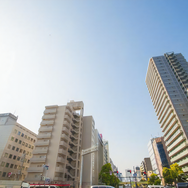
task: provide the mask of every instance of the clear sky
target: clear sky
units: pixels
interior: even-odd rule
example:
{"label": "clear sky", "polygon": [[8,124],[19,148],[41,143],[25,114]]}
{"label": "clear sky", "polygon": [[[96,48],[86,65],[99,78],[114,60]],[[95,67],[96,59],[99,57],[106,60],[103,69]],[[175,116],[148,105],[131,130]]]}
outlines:
{"label": "clear sky", "polygon": [[162,135],[158,122],[145,82],[147,68],[150,57],[160,55],[170,51],[181,52],[188,61],[188,1],[182,0],[113,0],[90,0],[86,1],[76,0],[11,0],[0,0],[0,79],[1,83],[0,102],[0,113],[13,113],[19,116],[18,122],[37,133],[45,105],[64,105],[70,100],[83,100],[85,107],[85,115],[91,115],[95,118],[96,127],[105,139],[109,141],[110,151],[110,157],[124,175],[124,170],[140,164],[144,157],[148,157],[147,144],[150,138]]}

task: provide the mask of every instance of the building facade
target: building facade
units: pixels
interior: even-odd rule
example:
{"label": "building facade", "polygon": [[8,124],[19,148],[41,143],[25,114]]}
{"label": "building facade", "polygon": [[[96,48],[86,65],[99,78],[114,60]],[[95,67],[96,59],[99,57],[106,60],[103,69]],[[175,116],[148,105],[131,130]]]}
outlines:
{"label": "building facade", "polygon": [[70,101],[67,105],[61,106],[54,105],[45,107],[44,113],[37,138],[38,139],[35,145],[35,149],[31,160],[31,164],[28,170],[28,175],[25,181],[32,183],[44,183],[44,179],[48,178],[51,183],[68,183],[78,188],[80,173],[80,166],[81,152],[82,140],[83,118],[83,112],[84,106],[83,102],[78,102]]}
{"label": "building facade", "polygon": [[105,164],[110,163],[109,150],[109,142],[107,140],[103,140],[104,148],[103,160],[103,164]]}
{"label": "building facade", "polygon": [[147,175],[147,177],[150,177],[153,172],[152,169],[151,162],[150,158],[144,158],[144,165],[145,171]]}
{"label": "building facade", "polygon": [[35,146],[34,145],[37,139],[37,135],[25,127],[21,125],[17,122],[17,117],[10,113],[5,113],[7,114],[0,114],[0,179],[3,180],[19,180],[23,181],[27,175],[27,169],[29,168],[31,156]]}
{"label": "building facade", "polygon": [[188,172],[188,92],[188,64],[187,62],[181,53],[174,54],[172,51],[171,53],[167,53],[162,56],[153,57],[149,60],[149,64],[146,77],[146,83],[161,127],[164,134],[164,139],[170,159],[171,163],[178,163],[182,168],[183,172]]}

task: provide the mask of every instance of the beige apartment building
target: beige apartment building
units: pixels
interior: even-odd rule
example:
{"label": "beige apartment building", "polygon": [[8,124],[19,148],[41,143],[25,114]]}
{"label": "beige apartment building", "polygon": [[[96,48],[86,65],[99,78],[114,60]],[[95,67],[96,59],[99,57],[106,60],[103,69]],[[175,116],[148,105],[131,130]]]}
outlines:
{"label": "beige apartment building", "polygon": [[35,149],[33,153],[33,157],[31,160],[31,164],[28,170],[28,175],[25,181],[32,183],[44,183],[44,178],[49,178],[51,183],[68,183],[77,187],[79,183],[80,171],[81,148],[82,142],[83,116],[83,110],[84,106],[83,102],[78,102],[70,101],[67,105],[61,106],[54,105],[52,106],[46,106],[44,112],[40,126],[39,133],[37,137],[37,141],[35,145]]}
{"label": "beige apartment building", "polygon": [[183,55],[179,53],[175,55],[172,51],[171,53],[167,53],[162,56],[153,57],[149,60],[149,64],[146,77],[146,83],[161,127],[164,134],[164,141],[167,148],[168,154],[170,158],[171,163],[178,163],[182,168],[184,172],[188,172],[188,64]]}
{"label": "beige apartment building", "polygon": [[0,114],[0,180],[24,180],[24,179],[27,175],[27,170],[30,164],[30,160],[35,146],[34,145],[37,139],[36,137],[37,135],[23,126],[18,123],[17,122],[18,117],[17,117],[10,113],[5,113],[7,114]]}

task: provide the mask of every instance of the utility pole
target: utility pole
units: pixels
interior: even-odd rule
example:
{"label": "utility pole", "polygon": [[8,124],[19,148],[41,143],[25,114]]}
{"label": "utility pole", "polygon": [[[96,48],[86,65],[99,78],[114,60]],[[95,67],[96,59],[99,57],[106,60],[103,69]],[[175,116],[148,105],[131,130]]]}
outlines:
{"label": "utility pole", "polygon": [[82,178],[83,164],[83,156],[94,152],[97,151],[98,151],[98,145],[92,147],[81,151],[81,163],[80,178],[80,184],[79,188],[83,187],[82,186]]}

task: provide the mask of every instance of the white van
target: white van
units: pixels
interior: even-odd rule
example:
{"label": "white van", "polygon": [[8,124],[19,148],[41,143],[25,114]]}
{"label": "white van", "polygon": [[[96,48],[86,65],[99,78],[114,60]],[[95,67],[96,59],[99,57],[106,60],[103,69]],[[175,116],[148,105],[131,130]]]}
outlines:
{"label": "white van", "polygon": [[114,188],[116,187],[105,185],[94,185],[89,188]]}
{"label": "white van", "polygon": [[148,188],[164,188],[164,186],[158,185],[148,185]]}

